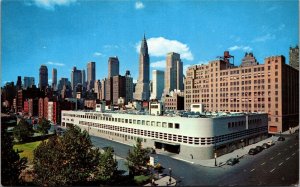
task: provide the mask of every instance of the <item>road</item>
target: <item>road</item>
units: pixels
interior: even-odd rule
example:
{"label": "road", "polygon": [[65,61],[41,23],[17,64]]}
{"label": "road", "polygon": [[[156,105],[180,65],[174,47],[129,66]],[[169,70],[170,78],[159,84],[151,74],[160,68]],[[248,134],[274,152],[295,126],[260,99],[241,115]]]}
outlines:
{"label": "road", "polygon": [[[299,145],[298,140],[295,139],[295,135],[288,135],[285,142],[276,142],[276,145],[269,148],[256,155],[247,155],[237,164],[233,166],[225,166],[217,168],[209,168],[177,160],[165,155],[152,155],[157,157],[159,162],[166,168],[164,173],[168,175],[168,168],[172,168],[172,176],[176,178],[179,182],[179,186],[194,185],[212,185],[227,186],[244,185],[249,186],[253,185],[284,186],[296,184],[299,180]],[[131,146],[126,145],[115,142],[98,137],[91,136],[91,140],[96,147],[102,147],[109,146],[114,147],[115,154],[123,158],[126,158],[129,149],[133,150]],[[121,163],[125,163],[123,159]]]}

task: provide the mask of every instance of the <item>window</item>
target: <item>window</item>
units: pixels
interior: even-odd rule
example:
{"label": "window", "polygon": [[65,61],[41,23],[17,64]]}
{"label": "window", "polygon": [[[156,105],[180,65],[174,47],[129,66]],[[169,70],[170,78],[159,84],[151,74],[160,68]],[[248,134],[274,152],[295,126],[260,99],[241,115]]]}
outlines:
{"label": "window", "polygon": [[178,129],[180,128],[180,125],[177,123],[175,123],[175,128]]}
{"label": "window", "polygon": [[165,127],[163,128],[167,127],[167,123],[165,122],[163,122],[162,125],[162,127]]}
{"label": "window", "polygon": [[173,128],[173,123],[168,123],[168,128]]}
{"label": "window", "polygon": [[157,122],[157,127],[161,127],[161,122]]}

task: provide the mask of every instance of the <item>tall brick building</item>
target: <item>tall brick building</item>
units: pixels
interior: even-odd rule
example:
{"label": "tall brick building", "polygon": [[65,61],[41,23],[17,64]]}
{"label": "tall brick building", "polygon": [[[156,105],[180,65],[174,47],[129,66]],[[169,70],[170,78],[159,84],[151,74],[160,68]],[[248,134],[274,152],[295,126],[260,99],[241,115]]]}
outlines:
{"label": "tall brick building", "polygon": [[293,48],[294,47],[290,47],[289,54],[289,62],[290,66],[294,67],[294,68],[299,70],[299,49],[298,44],[297,46]]}
{"label": "tall brick building", "polygon": [[[298,125],[299,121],[299,71],[286,64],[284,56],[274,56],[265,58],[265,64],[257,64],[253,54],[246,54],[244,59],[245,63],[238,67],[231,65],[227,60],[217,60],[209,62],[209,64],[192,66],[187,69],[185,87],[185,110],[189,110],[192,103],[202,103],[205,111],[248,112],[266,112],[269,116],[269,132],[274,133],[284,131],[290,127]],[[251,55],[252,62],[249,60]]]}

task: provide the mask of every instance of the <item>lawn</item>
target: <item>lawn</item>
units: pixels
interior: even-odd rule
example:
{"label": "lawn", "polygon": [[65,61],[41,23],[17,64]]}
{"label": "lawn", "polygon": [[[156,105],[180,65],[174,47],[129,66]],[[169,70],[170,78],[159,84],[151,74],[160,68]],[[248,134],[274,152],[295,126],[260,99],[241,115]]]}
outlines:
{"label": "lawn", "polygon": [[35,141],[37,142],[33,142],[21,144],[15,145],[13,146],[14,150],[18,150],[20,153],[19,152],[20,157],[27,157],[28,159],[28,164],[32,164],[33,162],[33,153],[34,149],[43,141]]}

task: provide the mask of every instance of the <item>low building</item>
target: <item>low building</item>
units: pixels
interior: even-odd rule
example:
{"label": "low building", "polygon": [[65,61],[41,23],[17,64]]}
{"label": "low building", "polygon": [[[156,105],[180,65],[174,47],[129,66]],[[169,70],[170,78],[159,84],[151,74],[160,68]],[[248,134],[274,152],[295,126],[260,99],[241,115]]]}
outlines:
{"label": "low building", "polygon": [[164,106],[166,110],[184,110],[184,93],[179,91],[173,91],[175,92],[171,92],[170,95],[166,95],[164,98]]}
{"label": "low building", "polygon": [[267,114],[259,113],[244,114],[242,113],[219,113],[203,115],[198,115],[184,112],[170,115],[166,113],[163,115],[155,116],[145,112],[131,111],[111,111],[99,112],[97,111],[62,111],[62,126],[76,125],[83,129],[87,130],[91,135],[98,136],[130,145],[134,144],[137,138],[141,138],[144,147],[152,147],[158,149],[162,149],[177,154],[183,158],[192,157],[195,159],[210,159],[214,158],[215,153],[219,156],[227,153],[247,145],[255,143],[266,138],[268,133],[268,119]]}

